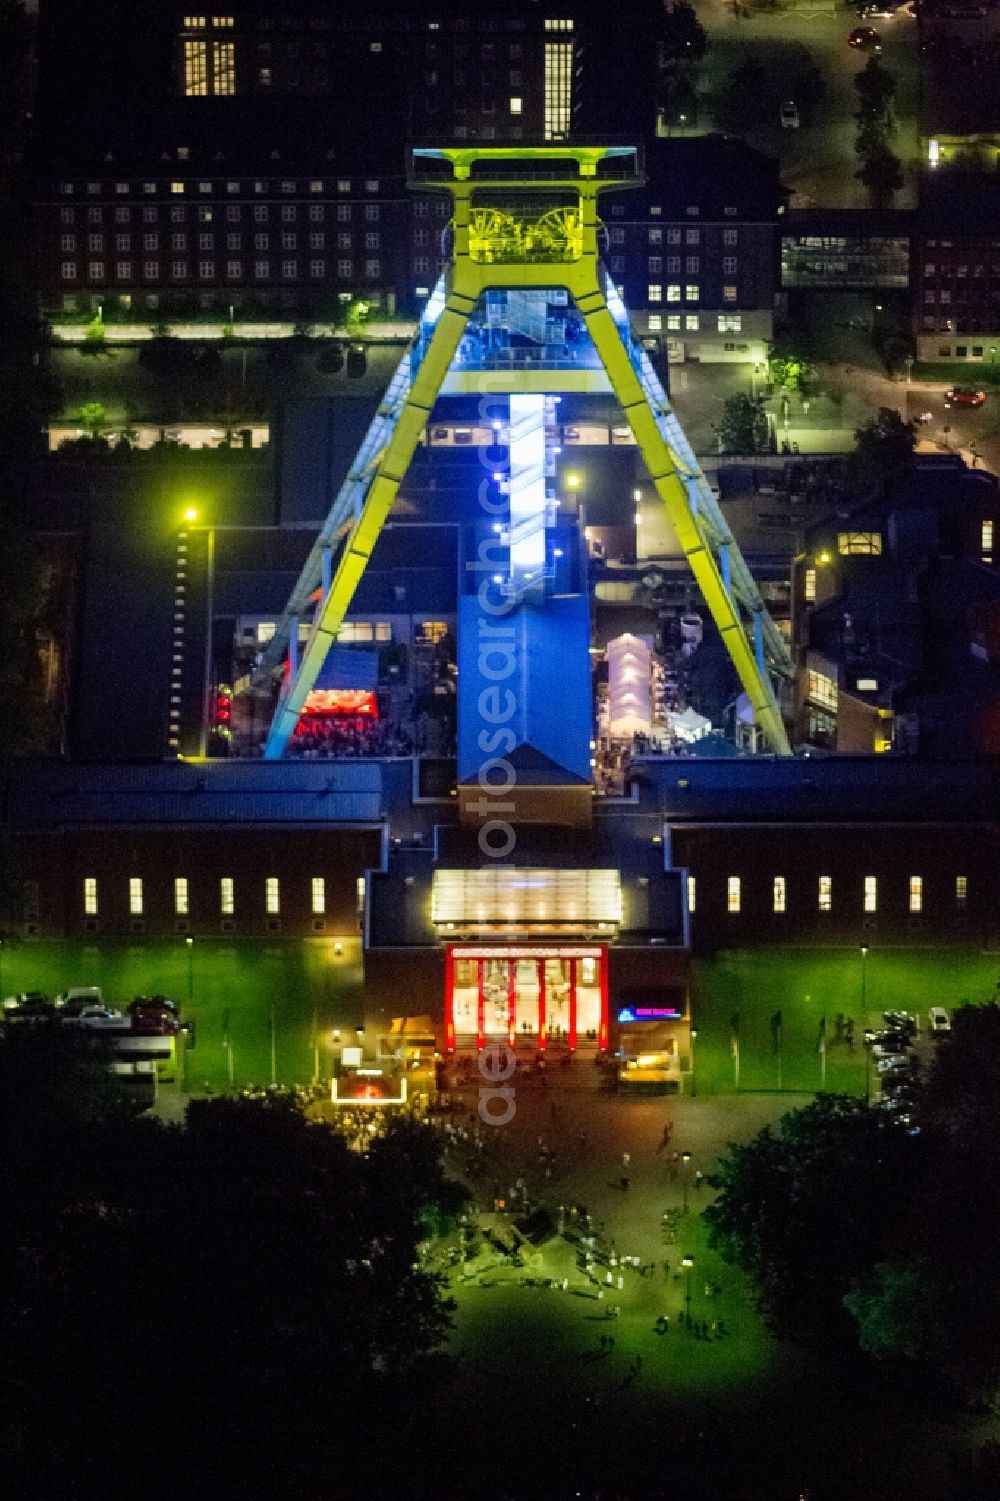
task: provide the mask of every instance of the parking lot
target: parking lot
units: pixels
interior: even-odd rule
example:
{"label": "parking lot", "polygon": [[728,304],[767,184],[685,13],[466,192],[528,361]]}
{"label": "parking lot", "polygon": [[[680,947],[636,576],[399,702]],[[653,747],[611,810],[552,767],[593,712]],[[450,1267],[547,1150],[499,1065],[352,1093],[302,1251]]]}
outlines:
{"label": "parking lot", "polygon": [[[751,59],[764,65],[779,100],[773,124],[750,131],[745,137],[750,144],[780,160],[782,180],[793,190],[793,206],[854,208],[868,206],[867,191],[854,175],[857,169],[854,77],[864,66],[868,56],[847,46],[847,35],[858,22],[856,10],[842,4],[830,9],[784,9],[752,14],[742,7],[737,15],[731,0],[692,0],[709,42],[704,60],[698,69],[699,132],[712,128],[710,98],[731,70]],[[881,63],[896,81],[894,111],[898,126],[891,147],[903,163],[908,185],[894,197],[895,208],[915,206],[915,165],[918,154],[917,117],[919,86],[916,21],[902,9],[894,18],[874,22],[882,37]],[[782,129],[779,114],[784,81],[794,77],[808,60],[819,70],[826,87],[812,123],[797,129]]]}

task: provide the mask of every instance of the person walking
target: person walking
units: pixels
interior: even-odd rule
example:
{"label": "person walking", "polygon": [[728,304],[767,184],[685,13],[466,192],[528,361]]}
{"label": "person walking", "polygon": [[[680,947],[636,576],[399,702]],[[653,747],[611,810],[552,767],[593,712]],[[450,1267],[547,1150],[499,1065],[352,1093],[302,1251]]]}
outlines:
{"label": "person walking", "polygon": [[627,1172],[630,1165],[630,1154],[627,1150],[622,1153],[622,1166],[624,1171]]}

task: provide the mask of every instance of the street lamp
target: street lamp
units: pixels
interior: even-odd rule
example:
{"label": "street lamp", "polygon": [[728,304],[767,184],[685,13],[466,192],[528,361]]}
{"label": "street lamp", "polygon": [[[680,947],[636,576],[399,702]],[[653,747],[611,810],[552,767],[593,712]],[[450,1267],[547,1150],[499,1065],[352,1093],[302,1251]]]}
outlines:
{"label": "street lamp", "polygon": [[185,944],[187,952],[188,968],[188,1005],[190,1009],[193,998],[193,947],[194,941],[192,937],[188,936],[185,940]]}
{"label": "street lamp", "polygon": [[690,1031],[691,1055],[691,1094],[692,1098],[696,1097],[697,1092],[696,1087],[695,1053],[695,1043],[698,1035],[697,1029],[692,1027]]}
{"label": "street lamp", "polygon": [[683,1177],[683,1214],[686,1216],[688,1212],[688,1197],[691,1154],[687,1152],[682,1153]]}
{"label": "street lamp", "polygon": [[694,1263],[693,1258],[687,1256],[682,1259],[682,1265],[686,1274],[685,1303],[685,1322],[690,1330],[691,1324],[691,1281],[692,1271]]}
{"label": "street lamp", "polygon": [[861,963],[861,992],[860,999],[861,1019],[863,1024],[865,1019],[867,1006],[866,997],[866,961],[869,950],[867,945],[862,944],[860,947]]}

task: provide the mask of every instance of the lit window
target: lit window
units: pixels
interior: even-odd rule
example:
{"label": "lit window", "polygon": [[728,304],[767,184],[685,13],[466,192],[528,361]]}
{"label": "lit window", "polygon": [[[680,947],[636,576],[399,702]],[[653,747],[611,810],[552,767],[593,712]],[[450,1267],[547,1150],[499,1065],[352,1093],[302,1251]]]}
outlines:
{"label": "lit window", "polygon": [[266,877],[265,886],[265,902],[267,914],[271,916],[280,915],[280,883],[278,877]]}
{"label": "lit window", "polygon": [[521,116],[523,109],[523,101],[521,97],[517,96],[512,96],[509,100],[509,111],[512,116]]}
{"label": "lit window", "polygon": [[662,314],[649,314],[648,319],[648,328],[650,332],[659,332],[662,328]]}
{"label": "lit window", "polygon": [[981,550],[984,561],[992,561],[994,534],[994,523],[992,519],[983,519],[981,527]]}
{"label": "lit window", "polygon": [[817,572],[815,568],[807,568],[804,572],[803,596],[806,603],[811,603],[816,601],[816,588]]}
{"label": "lit window", "polygon": [[859,677],[856,682],[856,687],[859,692],[878,692],[878,679],[869,677]]}
{"label": "lit window", "polygon": [[877,532],[846,532],[838,534],[838,553],[843,556],[857,555],[870,556],[879,556],[882,552],[882,535]]}
{"label": "lit window", "polygon": [[807,697],[815,703],[832,710],[836,710],[838,701],[838,691],[836,681],[831,677],[815,669],[809,668],[807,674]]}
{"label": "lit window", "polygon": [[143,912],[143,882],[141,877],[131,877],[128,884],[129,888],[129,910],[131,916],[141,916]]}
{"label": "lit window", "polygon": [[212,74],[213,92],[218,96],[230,96],[235,94],[235,45],[231,42],[212,42]]}
{"label": "lit window", "polygon": [[776,913],[784,913],[786,910],[786,878],[782,876],[775,876],[773,880],[773,911]]}
{"label": "lit window", "polygon": [[923,881],[921,876],[910,876],[909,881],[909,912],[914,913],[921,913],[923,904]]}
{"label": "lit window", "polygon": [[696,877],[688,875],[687,880],[687,894],[688,910],[691,915],[696,911]]}
{"label": "lit window", "polygon": [[832,908],[832,878],[828,876],[820,876],[818,883],[818,909],[822,912],[830,912]]}
{"label": "lit window", "polygon": [[325,877],[313,877],[311,881],[311,910],[313,915],[321,916],[326,912]]}
{"label": "lit window", "polygon": [[666,290],[666,300],[669,304],[681,301],[681,287],[677,284],[668,284]]}
{"label": "lit window", "polygon": [[174,907],[176,916],[187,916],[189,912],[189,884],[187,878],[179,877],[174,879]]}
{"label": "lit window", "polygon": [[727,880],[727,909],[729,913],[734,914],[739,913],[741,909],[741,878],[737,876],[730,876]]}
{"label": "lit window", "polygon": [[700,292],[700,287],[696,284],[687,284],[685,287],[685,300],[690,302],[699,300]]}
{"label": "lit window", "polygon": [[93,877],[84,878],[83,885],[84,913],[88,916],[96,916],[98,912],[98,886],[97,879]]}
{"label": "lit window", "polygon": [[187,97],[204,96],[208,94],[207,55],[207,42],[190,40],[183,43],[184,65],[184,92]]}
{"label": "lit window", "polygon": [[233,916],[235,911],[234,892],[234,878],[225,877],[220,879],[220,911],[223,916]]}
{"label": "lit window", "polygon": [[680,314],[667,314],[666,326],[668,331],[680,331],[681,325]]}
{"label": "lit window", "polygon": [[685,331],[700,331],[700,314],[686,314],[684,322]]}
{"label": "lit window", "polygon": [[742,314],[727,314],[723,313],[717,315],[717,327],[719,332],[724,333],[728,332],[737,333],[741,332],[742,328]]}
{"label": "lit window", "polygon": [[864,887],[863,910],[867,913],[873,913],[877,911],[877,877],[869,875],[864,877]]}
{"label": "lit window", "polygon": [[649,283],[647,290],[647,300],[652,303],[658,302],[662,302],[662,284]]}
{"label": "lit window", "polygon": [[958,875],[955,879],[955,902],[956,910],[965,911],[967,904],[967,877],[963,875]]}
{"label": "lit window", "polygon": [[185,191],[185,184],[181,181],[171,181],[170,188],[172,194],[183,194]]}
{"label": "lit window", "polygon": [[723,301],[726,303],[736,303],[738,299],[738,291],[736,286],[731,284],[725,284],[723,287]]}

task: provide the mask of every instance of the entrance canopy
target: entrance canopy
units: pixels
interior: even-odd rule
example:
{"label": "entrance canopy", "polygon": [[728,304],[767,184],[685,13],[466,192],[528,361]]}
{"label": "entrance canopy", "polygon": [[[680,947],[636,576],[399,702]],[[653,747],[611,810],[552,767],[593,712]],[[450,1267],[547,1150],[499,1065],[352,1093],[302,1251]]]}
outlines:
{"label": "entrance canopy", "polygon": [[622,922],[622,897],[620,873],[612,869],[511,868],[496,865],[480,869],[434,871],[432,886],[432,920],[439,932],[506,933],[560,933],[610,931]]}

